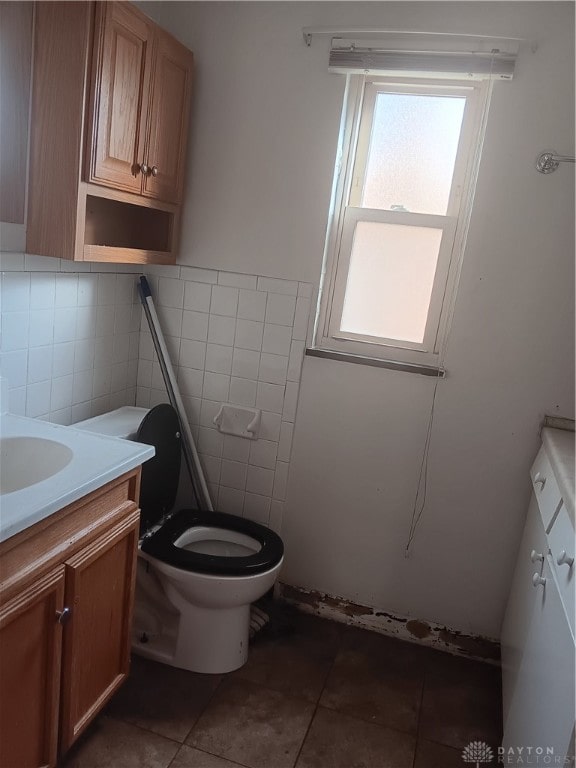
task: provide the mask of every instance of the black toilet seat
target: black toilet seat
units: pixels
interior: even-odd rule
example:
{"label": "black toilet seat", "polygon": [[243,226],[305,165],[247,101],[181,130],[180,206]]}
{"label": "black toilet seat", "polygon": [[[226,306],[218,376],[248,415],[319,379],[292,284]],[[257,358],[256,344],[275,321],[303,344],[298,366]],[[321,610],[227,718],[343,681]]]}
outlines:
{"label": "black toilet seat", "polygon": [[[249,520],[225,513],[217,512],[203,512],[192,509],[183,509],[176,513],[154,533],[142,541],[141,547],[142,551],[168,564],[180,569],[212,575],[235,576],[246,576],[258,574],[269,570],[279,563],[283,556],[284,549],[282,541],[278,535],[264,526]],[[261,545],[261,550],[249,556],[220,556],[197,553],[175,546],[174,542],[187,530],[197,526],[204,526],[231,530],[251,537]]]}

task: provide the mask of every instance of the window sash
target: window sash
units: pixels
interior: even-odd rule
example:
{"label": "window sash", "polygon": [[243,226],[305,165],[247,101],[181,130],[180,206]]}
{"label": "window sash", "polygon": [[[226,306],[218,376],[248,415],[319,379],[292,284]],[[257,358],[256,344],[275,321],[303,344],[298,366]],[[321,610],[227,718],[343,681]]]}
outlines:
{"label": "window sash", "polygon": [[[340,251],[340,257],[335,277],[331,310],[328,325],[328,336],[333,339],[364,342],[366,344],[425,352],[435,352],[436,334],[439,323],[445,284],[447,280],[455,234],[456,221],[454,217],[380,210],[347,206],[344,215]],[[358,222],[372,222],[402,226],[434,228],[442,230],[442,235],[426,322],[424,337],[422,343],[360,334],[340,330],[340,326],[344,303],[354,235]]]}
{"label": "window sash", "polygon": [[457,216],[461,199],[466,168],[461,159],[463,149],[469,144],[472,119],[471,98],[475,92],[473,87],[467,86],[442,85],[425,83],[415,84],[391,84],[368,80],[364,87],[362,108],[359,116],[358,137],[352,172],[352,177],[349,198],[349,205],[359,205],[365,180],[376,100],[379,94],[396,94],[458,97],[466,99],[452,179],[451,187],[446,215]]}

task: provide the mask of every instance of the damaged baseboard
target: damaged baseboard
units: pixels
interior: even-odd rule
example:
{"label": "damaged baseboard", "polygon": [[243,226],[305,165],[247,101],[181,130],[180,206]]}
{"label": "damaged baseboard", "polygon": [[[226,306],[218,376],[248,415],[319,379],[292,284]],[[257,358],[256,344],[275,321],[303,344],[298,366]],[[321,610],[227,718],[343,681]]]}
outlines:
{"label": "damaged baseboard", "polygon": [[406,618],[318,592],[277,582],[274,593],[278,599],[296,607],[301,611],[339,622],[369,630],[440,650],[497,665],[500,663],[500,644],[494,640],[475,635],[469,635],[427,621]]}

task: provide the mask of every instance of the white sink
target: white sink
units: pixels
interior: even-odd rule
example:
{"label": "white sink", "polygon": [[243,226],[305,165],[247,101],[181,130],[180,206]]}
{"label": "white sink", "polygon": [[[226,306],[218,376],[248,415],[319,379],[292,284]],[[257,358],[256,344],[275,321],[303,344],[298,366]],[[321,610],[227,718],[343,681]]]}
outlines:
{"label": "white sink", "polygon": [[66,467],[74,456],[73,451],[68,446],[50,439],[30,436],[0,437],[0,494],[6,494],[26,488],[51,477]]}
{"label": "white sink", "polygon": [[133,469],[154,455],[153,447],[126,440],[98,435],[34,419],[4,413],[0,415],[0,543]]}

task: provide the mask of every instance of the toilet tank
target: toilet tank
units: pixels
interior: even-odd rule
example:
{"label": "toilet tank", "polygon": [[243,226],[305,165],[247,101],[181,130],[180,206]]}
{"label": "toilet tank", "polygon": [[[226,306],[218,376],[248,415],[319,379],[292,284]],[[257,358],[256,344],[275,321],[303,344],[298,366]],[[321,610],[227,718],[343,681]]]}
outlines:
{"label": "toilet tank", "polygon": [[[89,419],[72,424],[71,428],[83,430],[107,436],[135,440],[138,429],[143,419],[150,409],[139,407],[125,406]],[[174,509],[188,508],[197,508],[196,499],[187,470],[181,471],[176,501]]]}
{"label": "toilet tank", "polygon": [[140,407],[124,406],[115,410],[71,425],[72,428],[79,429],[107,436],[135,440],[137,431],[143,419],[149,411],[149,409]]}

